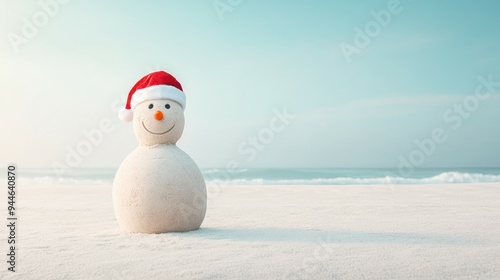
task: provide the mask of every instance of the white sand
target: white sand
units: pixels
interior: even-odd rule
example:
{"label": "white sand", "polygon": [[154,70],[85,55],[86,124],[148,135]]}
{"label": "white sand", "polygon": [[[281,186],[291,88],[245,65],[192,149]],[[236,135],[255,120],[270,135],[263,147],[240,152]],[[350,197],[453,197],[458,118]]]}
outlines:
{"label": "white sand", "polygon": [[[458,185],[377,186],[278,186],[226,187],[215,193],[213,188],[209,187],[209,203],[206,218],[200,231],[152,235],[119,233],[112,206],[111,186],[20,187],[19,194],[18,266],[15,274],[6,271],[7,242],[1,238],[2,265],[0,279],[500,279],[500,184]],[[7,236],[6,226],[2,226],[1,235]],[[3,206],[0,212],[5,221],[6,212]]]}

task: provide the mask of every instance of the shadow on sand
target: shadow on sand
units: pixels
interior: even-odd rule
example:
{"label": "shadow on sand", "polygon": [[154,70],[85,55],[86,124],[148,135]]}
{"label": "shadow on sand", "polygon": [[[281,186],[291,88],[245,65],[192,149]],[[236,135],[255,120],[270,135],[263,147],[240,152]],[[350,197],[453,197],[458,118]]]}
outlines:
{"label": "shadow on sand", "polygon": [[476,243],[474,240],[435,234],[425,234],[406,232],[373,232],[320,230],[289,228],[202,228],[198,230],[186,233],[175,233],[173,234],[215,240],[231,240],[236,241],[259,242],[320,242],[344,244],[351,243],[369,243],[392,244],[404,244],[455,245],[461,244],[462,245]]}

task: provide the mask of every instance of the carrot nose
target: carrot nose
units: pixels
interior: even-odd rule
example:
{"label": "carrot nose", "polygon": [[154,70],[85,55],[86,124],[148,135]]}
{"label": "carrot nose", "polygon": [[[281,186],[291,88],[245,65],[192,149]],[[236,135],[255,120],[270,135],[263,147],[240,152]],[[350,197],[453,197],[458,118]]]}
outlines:
{"label": "carrot nose", "polygon": [[162,112],[160,111],[156,111],[154,115],[155,119],[159,121],[163,119],[163,117],[164,117]]}

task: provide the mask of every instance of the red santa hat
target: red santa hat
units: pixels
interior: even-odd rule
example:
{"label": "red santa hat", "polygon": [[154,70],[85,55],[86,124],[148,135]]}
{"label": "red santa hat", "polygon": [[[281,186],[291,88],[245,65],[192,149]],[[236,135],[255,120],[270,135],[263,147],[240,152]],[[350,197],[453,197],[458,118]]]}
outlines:
{"label": "red santa hat", "polygon": [[126,106],[125,108],[120,110],[119,117],[123,122],[129,122],[133,120],[133,110],[138,104],[148,100],[163,99],[168,99],[179,103],[184,110],[186,106],[186,97],[183,91],[181,84],[177,81],[175,77],[164,71],[158,71],[147,75],[138,81],[131,90],[128,95]]}

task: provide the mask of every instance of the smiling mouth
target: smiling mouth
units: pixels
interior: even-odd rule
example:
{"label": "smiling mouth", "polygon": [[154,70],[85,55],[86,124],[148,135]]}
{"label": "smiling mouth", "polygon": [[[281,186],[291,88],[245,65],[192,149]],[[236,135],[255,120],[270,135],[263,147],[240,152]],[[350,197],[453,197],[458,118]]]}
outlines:
{"label": "smiling mouth", "polygon": [[157,135],[162,135],[167,133],[171,131],[175,126],[175,124],[169,129],[164,132],[158,133],[151,131],[149,129],[148,130],[144,124],[144,122],[142,122],[142,124],[145,130],[149,132],[150,133]]}

